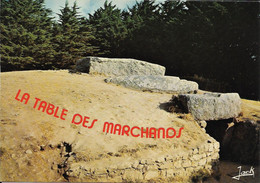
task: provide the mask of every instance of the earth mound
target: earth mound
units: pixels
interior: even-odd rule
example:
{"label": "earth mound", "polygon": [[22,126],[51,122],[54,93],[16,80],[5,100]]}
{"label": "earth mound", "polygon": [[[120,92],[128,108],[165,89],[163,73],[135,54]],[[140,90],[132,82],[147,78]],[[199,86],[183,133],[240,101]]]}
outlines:
{"label": "earth mound", "polygon": [[[190,180],[193,173],[203,170],[210,172],[212,164],[218,159],[219,143],[204,132],[190,114],[169,113],[163,109],[161,104],[171,100],[172,94],[137,91],[106,83],[103,76],[95,76],[87,74],[71,74],[65,71],[30,71],[1,73],[1,140],[1,181],[49,181],[53,182],[66,181],[119,181],[144,181],[155,180],[165,182]],[[144,133],[138,137],[120,134],[119,130],[114,130],[115,134],[104,130],[105,122],[120,126],[139,127],[134,130],[134,134]],[[166,129],[171,128],[171,134],[164,138],[162,134],[160,138],[154,136],[160,128]],[[146,132],[151,129],[155,129],[151,135]],[[176,131],[176,135],[173,134],[173,127]]]}

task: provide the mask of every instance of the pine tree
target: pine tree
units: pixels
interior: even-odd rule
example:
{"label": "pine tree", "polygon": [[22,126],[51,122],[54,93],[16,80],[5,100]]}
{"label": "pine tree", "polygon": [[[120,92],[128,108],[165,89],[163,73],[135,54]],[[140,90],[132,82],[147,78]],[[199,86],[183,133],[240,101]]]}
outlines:
{"label": "pine tree", "polygon": [[68,68],[75,64],[76,60],[82,57],[89,55],[93,55],[98,49],[90,44],[91,40],[95,39],[91,32],[91,27],[87,25],[86,19],[78,15],[78,7],[76,3],[70,8],[67,1],[65,7],[60,10],[59,18],[58,23],[54,24],[53,41],[55,45],[55,49],[57,53],[55,58],[56,60],[56,67],[61,68]]}
{"label": "pine tree", "polygon": [[54,57],[54,53],[52,50],[51,37],[52,21],[50,17],[51,10],[45,8],[42,0],[1,0],[1,21],[0,25],[1,31],[1,46],[0,50],[1,54],[1,67],[2,71],[18,70],[29,69],[45,69],[50,68]]}
{"label": "pine tree", "polygon": [[138,2],[131,8],[126,12],[124,12],[125,16],[124,20],[127,27],[128,32],[127,37],[124,42],[124,54],[128,57],[133,57],[138,59],[147,60],[151,62],[158,60],[159,54],[160,45],[162,42],[160,41],[161,33],[161,21],[159,15],[159,5],[154,3],[156,1],[141,1],[143,2]]}
{"label": "pine tree", "polygon": [[88,23],[93,26],[94,34],[96,38],[96,40],[94,44],[99,46],[101,51],[99,54],[105,56],[113,57],[117,57],[121,54],[121,50],[120,45],[122,41],[125,38],[127,31],[122,20],[122,15],[120,10],[114,5],[110,2],[105,1],[104,6],[95,11],[93,15],[89,14],[89,18]]}
{"label": "pine tree", "polygon": [[216,45],[218,53],[221,53],[221,63],[223,70],[223,74],[218,75],[219,79],[225,80],[231,84],[233,89],[239,92],[240,96],[260,100],[260,90],[259,85],[260,81],[259,72],[260,61],[259,56],[259,16],[260,8],[258,2],[245,3],[239,2],[241,3],[218,3],[225,8],[228,13],[224,21],[219,20],[215,22],[218,26]]}
{"label": "pine tree", "polygon": [[207,63],[209,55],[212,53],[210,37],[214,33],[213,30],[211,18],[207,16],[205,11],[211,10],[206,2],[177,2],[167,1],[162,4],[162,9],[161,14],[164,24],[162,31],[165,35],[162,39],[164,42],[163,48],[163,53],[168,71],[175,73],[181,76],[186,75],[193,75],[198,73],[203,77],[209,70],[204,68],[208,66]]}

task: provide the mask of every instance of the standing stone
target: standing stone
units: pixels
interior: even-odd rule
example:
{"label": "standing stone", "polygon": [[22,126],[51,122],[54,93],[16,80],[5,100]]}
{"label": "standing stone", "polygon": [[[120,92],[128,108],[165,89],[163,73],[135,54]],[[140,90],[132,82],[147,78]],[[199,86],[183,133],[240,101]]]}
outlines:
{"label": "standing stone", "polygon": [[90,57],[86,57],[86,58],[81,59],[76,62],[76,70],[80,72],[85,72],[91,74],[101,74],[114,76],[133,75],[159,75],[163,76],[165,73],[165,67],[155,64],[149,63],[147,62],[134,59],[114,58],[91,57]]}

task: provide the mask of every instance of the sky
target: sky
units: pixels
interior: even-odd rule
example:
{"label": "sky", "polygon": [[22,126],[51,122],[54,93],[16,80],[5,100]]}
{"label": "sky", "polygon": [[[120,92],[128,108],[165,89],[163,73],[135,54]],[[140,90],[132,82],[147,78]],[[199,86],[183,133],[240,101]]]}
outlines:
{"label": "sky", "polygon": [[[69,5],[70,7],[73,6],[74,2],[75,1],[76,1],[79,8],[80,8],[79,11],[80,15],[87,17],[88,17],[89,12],[91,14],[93,14],[95,10],[96,10],[100,7],[103,7],[105,0],[68,0]],[[46,9],[47,8],[48,8],[52,10],[54,12],[53,15],[57,20],[57,13],[60,13],[60,9],[63,7],[64,7],[66,0],[45,0]],[[117,8],[122,9],[120,10],[127,9],[128,6],[131,7],[138,1],[138,2],[141,0],[108,0],[108,2],[112,1],[112,4],[117,6]],[[162,2],[166,0],[164,0],[156,0],[156,2]]]}

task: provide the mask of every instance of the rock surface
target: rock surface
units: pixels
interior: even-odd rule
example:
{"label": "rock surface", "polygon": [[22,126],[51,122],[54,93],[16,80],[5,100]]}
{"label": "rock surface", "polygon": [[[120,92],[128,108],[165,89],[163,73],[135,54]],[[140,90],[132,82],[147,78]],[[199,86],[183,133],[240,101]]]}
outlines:
{"label": "rock surface", "polygon": [[77,61],[76,66],[76,70],[80,72],[85,72],[91,74],[100,74],[117,76],[128,75],[162,75],[162,77],[165,73],[165,67],[155,64],[149,63],[147,62],[134,59],[113,58],[91,57],[87,57]]}
{"label": "rock surface", "polygon": [[198,125],[199,124],[201,128],[206,128],[207,124],[208,123],[204,120],[200,120],[202,121],[198,121]]}
{"label": "rock surface", "polygon": [[111,77],[105,80],[107,82],[113,83],[124,86],[124,87],[136,89],[140,90],[161,91],[171,93],[186,93],[193,92],[198,90],[198,84],[194,82],[185,80],[181,80],[179,77],[167,76],[154,76],[150,75],[145,76],[137,75],[133,75],[131,76],[125,76]]}
{"label": "rock surface", "polygon": [[186,111],[191,113],[197,120],[216,120],[232,118],[238,116],[238,115],[241,111],[241,101],[239,95],[236,93],[228,93],[224,94],[220,93],[206,93],[202,95],[198,94],[187,94],[179,95],[179,99],[182,103]]}

